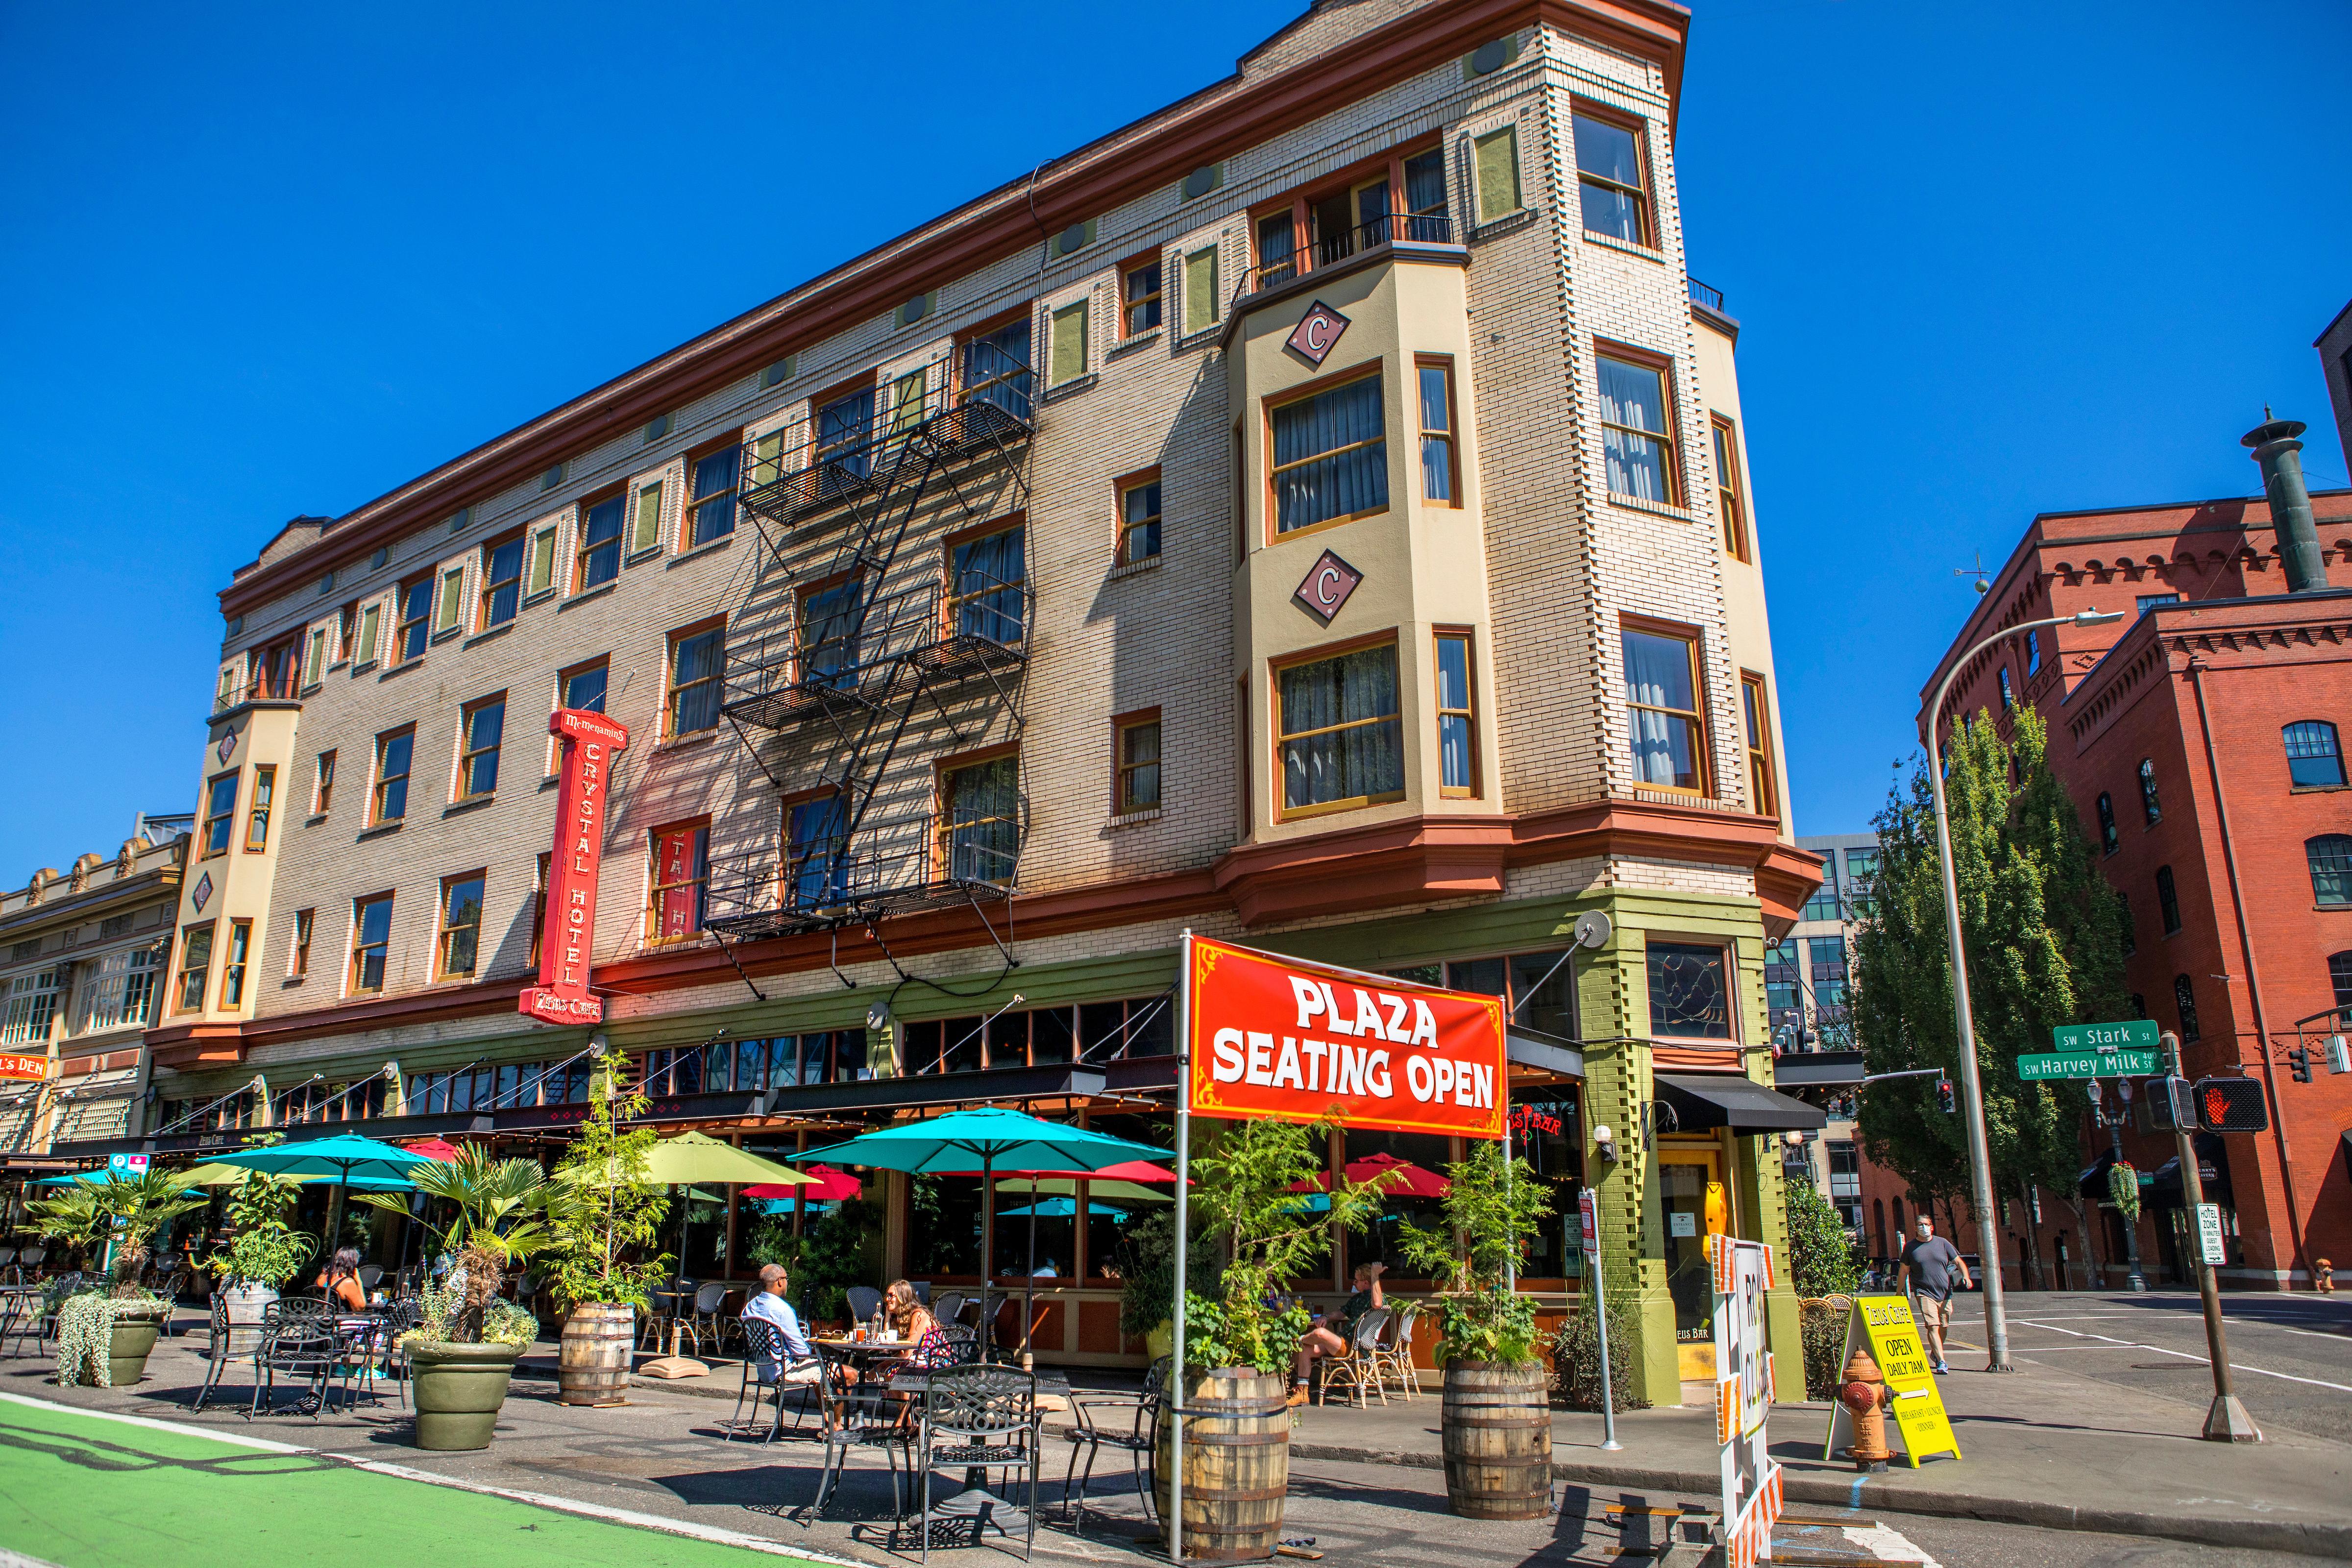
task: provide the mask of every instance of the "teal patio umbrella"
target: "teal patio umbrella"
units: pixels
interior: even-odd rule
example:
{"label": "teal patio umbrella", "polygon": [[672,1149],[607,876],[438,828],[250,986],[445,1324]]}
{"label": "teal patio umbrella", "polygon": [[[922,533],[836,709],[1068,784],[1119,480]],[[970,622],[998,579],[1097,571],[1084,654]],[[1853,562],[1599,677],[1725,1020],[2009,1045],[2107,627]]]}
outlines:
{"label": "teal patio umbrella", "polygon": [[[1009,1217],[1034,1216],[1054,1218],[1073,1218],[1077,1212],[1076,1200],[1068,1197],[1047,1197],[1029,1205],[1003,1211]],[[1089,1202],[1087,1206],[1088,1215],[1103,1215],[1123,1219],[1127,1211],[1104,1203]]]}
{"label": "teal patio umbrella", "polygon": [[337,1184],[330,1203],[324,1242],[331,1255],[345,1187],[375,1183],[408,1183],[409,1173],[420,1165],[433,1163],[432,1157],[361,1135],[346,1133],[323,1138],[242,1150],[218,1156],[212,1163],[262,1171],[276,1174],[331,1180]]}

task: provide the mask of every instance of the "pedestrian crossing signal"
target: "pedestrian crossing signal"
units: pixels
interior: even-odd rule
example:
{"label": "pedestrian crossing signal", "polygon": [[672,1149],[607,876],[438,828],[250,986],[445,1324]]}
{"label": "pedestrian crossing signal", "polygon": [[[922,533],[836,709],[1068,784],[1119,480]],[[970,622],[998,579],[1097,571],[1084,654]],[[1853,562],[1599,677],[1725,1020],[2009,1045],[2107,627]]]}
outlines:
{"label": "pedestrian crossing signal", "polygon": [[2147,1104],[2152,1126],[2157,1131],[2194,1130],[2198,1125],[2195,1087],[2188,1080],[2176,1076],[2149,1080],[2147,1093]]}
{"label": "pedestrian crossing signal", "polygon": [[2269,1128],[2269,1120],[2263,1085],[2255,1079],[2241,1077],[2217,1077],[2201,1079],[2194,1088],[2198,1123],[2202,1130],[2218,1132],[2262,1132]]}
{"label": "pedestrian crossing signal", "polygon": [[1948,1079],[1938,1079],[1937,1093],[1940,1110],[1947,1114],[1954,1113],[1957,1108],[1955,1088]]}

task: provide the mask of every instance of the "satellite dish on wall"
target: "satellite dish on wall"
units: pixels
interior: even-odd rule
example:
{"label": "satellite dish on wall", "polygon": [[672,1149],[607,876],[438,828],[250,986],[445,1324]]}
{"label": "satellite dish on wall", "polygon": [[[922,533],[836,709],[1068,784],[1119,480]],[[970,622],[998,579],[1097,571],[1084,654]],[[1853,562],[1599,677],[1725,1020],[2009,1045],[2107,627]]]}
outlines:
{"label": "satellite dish on wall", "polygon": [[1591,910],[1578,916],[1571,928],[1572,939],[1576,946],[1597,950],[1609,941],[1612,929],[1611,921],[1605,912]]}

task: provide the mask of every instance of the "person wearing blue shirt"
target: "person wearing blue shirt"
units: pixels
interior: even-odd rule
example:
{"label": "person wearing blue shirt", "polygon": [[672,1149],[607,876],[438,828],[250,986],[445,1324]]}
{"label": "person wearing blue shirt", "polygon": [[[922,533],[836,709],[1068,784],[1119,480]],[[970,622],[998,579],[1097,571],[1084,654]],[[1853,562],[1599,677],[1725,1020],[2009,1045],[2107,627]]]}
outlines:
{"label": "person wearing blue shirt", "polygon": [[784,1359],[781,1365],[772,1361],[759,1367],[758,1376],[762,1383],[774,1383],[781,1376],[786,1381],[807,1381],[792,1374],[814,1358],[794,1311],[784,1297],[789,1284],[787,1271],[780,1265],[771,1263],[761,1268],[759,1278],[761,1289],[746,1305],[741,1315],[746,1320],[757,1318],[770,1325],[776,1333]]}

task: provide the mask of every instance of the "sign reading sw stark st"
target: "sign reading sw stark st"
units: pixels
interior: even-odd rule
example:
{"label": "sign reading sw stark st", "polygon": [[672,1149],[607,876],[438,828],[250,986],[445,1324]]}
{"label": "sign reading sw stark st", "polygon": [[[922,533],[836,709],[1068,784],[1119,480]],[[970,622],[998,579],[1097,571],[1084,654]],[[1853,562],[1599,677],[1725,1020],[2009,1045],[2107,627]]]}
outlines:
{"label": "sign reading sw stark st", "polygon": [[1193,1113],[1215,1117],[1311,1121],[1329,1119],[1346,1126],[1496,1139],[1501,1135],[1506,1077],[1502,1001],[1496,997],[1370,979],[1196,936],[1192,942],[1189,1100]]}
{"label": "sign reading sw stark st", "polygon": [[549,865],[539,984],[521,990],[518,1011],[559,1025],[590,1025],[603,1021],[604,1005],[588,990],[598,879],[605,827],[607,794],[614,759],[629,743],[626,728],[597,712],[566,709],[551,713],[548,726],[561,745],[556,829]]}

